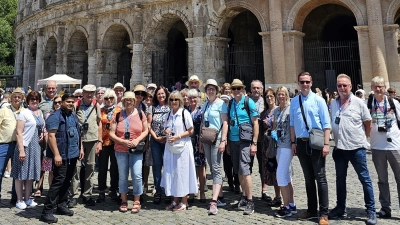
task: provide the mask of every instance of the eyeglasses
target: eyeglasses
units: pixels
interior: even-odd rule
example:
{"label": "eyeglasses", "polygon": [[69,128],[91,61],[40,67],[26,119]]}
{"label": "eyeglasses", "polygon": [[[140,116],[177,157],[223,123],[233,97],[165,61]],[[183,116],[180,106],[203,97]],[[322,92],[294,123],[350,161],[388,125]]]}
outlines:
{"label": "eyeglasses", "polygon": [[266,98],[269,99],[269,98],[273,99],[275,97],[272,95],[267,95]]}
{"label": "eyeglasses", "polygon": [[38,98],[32,98],[29,100],[34,101],[38,101],[40,99]]}
{"label": "eyeglasses", "polygon": [[84,96],[73,96],[76,98],[82,98]]}
{"label": "eyeglasses", "polygon": [[137,91],[133,93],[135,93],[135,95],[142,95],[140,96],[145,97],[147,95],[146,92],[141,91]]}
{"label": "eyeglasses", "polygon": [[169,101],[174,102],[175,101],[179,101],[179,99],[174,99],[170,98]]}
{"label": "eyeglasses", "polygon": [[54,101],[53,103],[57,105],[62,103],[60,102],[62,101]]}
{"label": "eyeglasses", "polygon": [[104,100],[106,101],[110,100],[114,100],[114,97],[105,97]]}
{"label": "eyeglasses", "polygon": [[312,82],[310,81],[300,81],[299,80],[300,84],[310,84]]}
{"label": "eyeglasses", "polygon": [[345,84],[341,84],[336,86],[338,87],[336,88],[343,88],[341,87],[346,88],[349,86]]}
{"label": "eyeglasses", "polygon": [[231,90],[234,91],[238,90],[238,91],[242,90],[242,87],[232,87]]}
{"label": "eyeglasses", "polygon": [[385,88],[385,86],[374,86],[375,89],[379,89],[377,88],[381,89]]}

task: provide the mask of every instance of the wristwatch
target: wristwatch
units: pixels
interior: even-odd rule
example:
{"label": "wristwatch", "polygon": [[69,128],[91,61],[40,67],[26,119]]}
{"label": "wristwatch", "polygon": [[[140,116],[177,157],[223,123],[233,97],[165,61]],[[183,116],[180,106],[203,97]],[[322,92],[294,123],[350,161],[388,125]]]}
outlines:
{"label": "wristwatch", "polygon": [[257,146],[257,142],[252,142],[252,145]]}

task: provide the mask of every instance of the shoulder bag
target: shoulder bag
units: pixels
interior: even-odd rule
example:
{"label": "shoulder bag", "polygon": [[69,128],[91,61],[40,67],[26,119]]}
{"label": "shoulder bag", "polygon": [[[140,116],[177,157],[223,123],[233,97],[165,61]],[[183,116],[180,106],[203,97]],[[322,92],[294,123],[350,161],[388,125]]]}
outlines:
{"label": "shoulder bag", "polygon": [[215,145],[216,142],[219,134],[222,128],[222,126],[221,124],[221,128],[218,130],[214,128],[206,127],[203,126],[205,112],[207,109],[208,103],[207,101],[206,109],[203,114],[203,116],[202,121],[200,127],[201,125],[200,138],[199,136],[200,142],[202,142],[204,144],[211,145]]}
{"label": "shoulder bag", "polygon": [[324,131],[317,128],[314,128],[310,130],[307,123],[301,99],[301,95],[299,95],[299,102],[303,119],[305,123],[307,131],[309,132],[309,144],[312,149],[321,150],[323,149],[324,145]]}

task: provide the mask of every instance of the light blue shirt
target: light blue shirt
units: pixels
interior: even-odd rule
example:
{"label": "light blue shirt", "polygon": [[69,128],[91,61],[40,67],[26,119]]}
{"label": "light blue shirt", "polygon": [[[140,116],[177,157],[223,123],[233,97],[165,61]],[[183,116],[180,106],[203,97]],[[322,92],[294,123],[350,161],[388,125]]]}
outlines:
{"label": "light blue shirt", "polygon": [[[232,120],[236,122],[235,123],[234,126],[231,126],[230,121],[228,121],[229,125],[230,132],[229,133],[229,137],[230,141],[240,141],[239,134],[239,129],[238,124],[247,123],[245,122],[252,124],[251,117],[250,119],[245,108],[244,101],[246,96],[244,95],[243,94],[241,99],[237,104],[234,98],[229,112],[231,122]],[[249,98],[248,107],[249,105],[250,116],[253,117],[258,117],[258,112],[256,106],[254,102],[251,98]],[[237,117],[236,119],[236,114],[237,112]],[[239,123],[237,120],[238,117]],[[236,107],[236,111],[235,110]]]}
{"label": "light blue shirt", "polygon": [[299,100],[300,95],[305,115],[309,129],[317,128],[321,130],[326,129],[331,129],[330,117],[328,109],[325,100],[321,97],[310,91],[310,93],[305,97],[301,94],[296,96],[291,100],[290,113],[290,126],[294,126],[295,134],[296,138],[309,138],[309,131],[307,131],[301,111]]}
{"label": "light blue shirt", "polygon": [[[227,114],[227,106],[224,102],[223,100],[219,99],[215,102],[210,105],[208,102],[204,103],[202,110],[203,110],[204,116],[204,121],[209,121],[209,127],[212,128],[219,130],[223,130],[221,129],[222,123],[222,119],[221,114]],[[221,137],[221,132],[220,132],[218,137]],[[204,122],[203,125],[204,127]]]}

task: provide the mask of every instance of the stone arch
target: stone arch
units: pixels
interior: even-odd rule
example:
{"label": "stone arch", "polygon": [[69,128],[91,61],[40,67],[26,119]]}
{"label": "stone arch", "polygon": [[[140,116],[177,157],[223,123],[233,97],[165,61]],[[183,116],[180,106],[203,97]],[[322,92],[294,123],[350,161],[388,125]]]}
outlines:
{"label": "stone arch", "polygon": [[72,36],[78,31],[82,32],[88,41],[89,35],[89,34],[86,29],[86,28],[80,25],[76,25],[78,26],[75,26],[71,29],[69,31],[65,38],[64,44],[65,43],[67,44],[64,46],[68,46],[68,45],[70,41]]}
{"label": "stone arch", "polygon": [[47,78],[51,76],[56,73],[57,45],[57,37],[54,33],[50,33],[50,34],[46,41],[44,45],[43,60],[43,67],[42,72],[43,70],[43,78]]}
{"label": "stone arch", "polygon": [[301,31],[303,26],[304,21],[307,16],[311,11],[319,6],[326,4],[335,4],[340,5],[352,11],[354,15],[359,26],[367,24],[363,16],[361,10],[357,6],[352,0],[299,0],[293,7],[290,11],[284,27],[287,30],[297,30]]}
{"label": "stone arch", "polygon": [[86,34],[80,29],[75,29],[69,36],[65,46],[67,55],[66,68],[67,74],[74,78],[78,79],[82,79],[82,85],[87,84],[88,76],[88,56],[87,52],[88,48],[87,32]]}
{"label": "stone arch", "polygon": [[400,0],[392,0],[392,1],[389,6],[386,19],[386,24],[394,24],[396,20],[396,17],[395,19],[398,9],[399,11],[400,5]]}
{"label": "stone arch", "polygon": [[[180,20],[183,22],[187,30],[187,38],[189,38],[193,37],[193,33],[192,26],[189,20],[186,15],[182,12],[178,10],[172,9],[166,9],[159,11],[153,18],[153,22],[155,22],[156,23],[152,30],[161,35],[167,35],[167,34],[172,26],[174,24]],[[152,35],[153,32],[150,32],[149,35]]]}
{"label": "stone arch", "polygon": [[134,43],[133,34],[132,30],[130,26],[125,20],[121,19],[115,19],[110,21],[103,27],[105,27],[104,32],[100,37],[100,46],[103,46],[104,44],[104,39],[106,35],[110,28],[116,25],[119,25],[124,27],[129,36],[129,39],[130,43]]}
{"label": "stone arch", "polygon": [[208,26],[208,34],[211,35],[226,37],[228,30],[230,24],[234,17],[235,17],[242,12],[247,10],[254,14],[258,20],[260,24],[262,32],[265,32],[269,30],[269,26],[262,15],[263,15],[259,10],[250,3],[246,2],[238,1],[229,2],[223,7],[219,9],[216,15],[214,14],[210,19]]}

